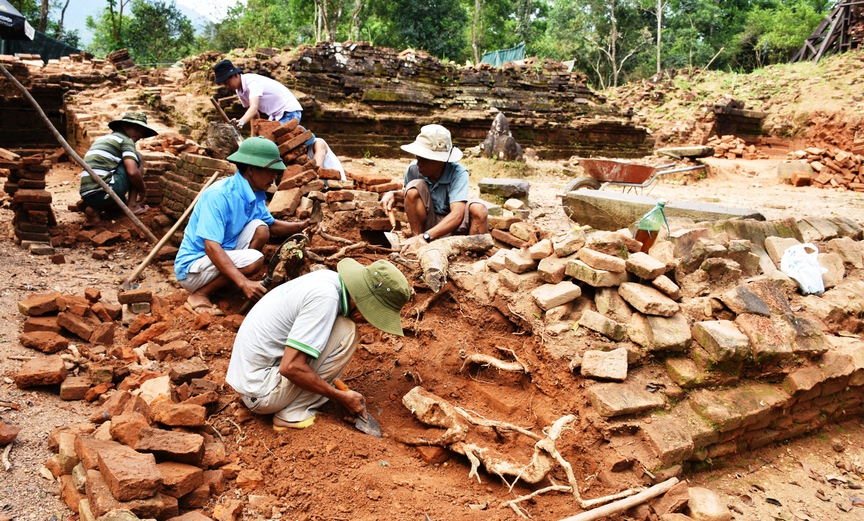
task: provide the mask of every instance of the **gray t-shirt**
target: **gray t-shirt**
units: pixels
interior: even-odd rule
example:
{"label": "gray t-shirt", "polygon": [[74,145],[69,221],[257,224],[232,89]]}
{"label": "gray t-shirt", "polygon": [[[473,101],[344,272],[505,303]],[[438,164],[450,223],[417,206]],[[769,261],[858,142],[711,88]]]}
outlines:
{"label": "gray t-shirt", "polygon": [[250,311],[238,331],[226,376],[226,382],[237,392],[245,396],[261,398],[273,390],[264,387],[271,371],[277,371],[286,348],[293,348],[314,358],[318,357],[329,339],[337,315],[348,316],[348,295],[338,274],[330,270],[319,270],[294,279],[268,292]]}

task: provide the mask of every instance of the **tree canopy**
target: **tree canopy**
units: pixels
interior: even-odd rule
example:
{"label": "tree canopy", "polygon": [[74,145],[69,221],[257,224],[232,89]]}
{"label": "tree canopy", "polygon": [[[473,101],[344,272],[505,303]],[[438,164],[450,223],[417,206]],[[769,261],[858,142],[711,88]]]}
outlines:
{"label": "tree canopy", "polygon": [[[100,15],[87,21],[93,34],[92,53],[103,54],[127,46],[137,62],[172,62],[187,53],[208,50],[227,52],[237,48],[298,46],[323,41],[367,40],[374,45],[424,50],[435,56],[459,62],[476,61],[484,52],[513,47],[524,41],[528,56],[575,61],[574,69],[586,74],[594,87],[604,87],[652,75],[662,68],[703,67],[744,71],[788,60],[832,8],[832,0],[265,0],[239,1],[222,21],[210,23],[195,37],[190,23],[176,8],[172,0],[102,0],[106,4]],[[38,2],[50,0],[17,0],[38,15]]]}

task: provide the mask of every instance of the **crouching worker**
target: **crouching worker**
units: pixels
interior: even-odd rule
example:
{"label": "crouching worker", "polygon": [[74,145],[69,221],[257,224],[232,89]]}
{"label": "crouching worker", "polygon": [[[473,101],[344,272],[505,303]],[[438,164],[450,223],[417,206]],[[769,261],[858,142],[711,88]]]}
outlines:
{"label": "crouching worker", "polygon": [[266,205],[266,190],[274,181],[277,174],[285,169],[276,144],[262,137],[246,139],[236,152],[227,158],[239,167],[234,176],[217,181],[203,192],[191,215],[175,260],[174,269],[177,280],[190,294],[184,307],[196,314],[203,312],[219,315],[224,313],[209,300],[213,292],[232,284],[236,285],[248,299],[258,300],[267,292],[261,284],[248,278],[262,268],[264,263],[262,250],[272,235],[287,237],[301,231],[308,225],[308,221],[290,222],[274,219]]}
{"label": "crouching worker", "polygon": [[[148,212],[149,208],[144,202],[146,197],[146,188],[143,180],[141,159],[136,149],[136,144],[140,139],[154,136],[159,133],[147,125],[147,116],[140,112],[126,112],[121,119],[110,122],[108,126],[113,132],[95,140],[83,159],[97,176],[106,182],[136,216]],[[81,184],[79,189],[86,218],[83,228],[95,227],[101,220],[101,212],[118,208],[116,203],[85,169],[81,174]]]}
{"label": "crouching worker", "polygon": [[405,173],[403,190],[384,193],[380,202],[382,209],[387,212],[394,208],[396,201],[403,201],[412,236],[403,243],[402,252],[406,252],[412,245],[427,243],[439,238],[451,235],[484,234],[488,232],[487,216],[487,206],[480,199],[469,199],[469,172],[457,162],[462,158],[462,152],[452,144],[450,131],[440,125],[427,125],[422,127],[420,133],[412,144],[402,145],[401,149],[416,156],[416,160],[411,163]]}
{"label": "crouching worker", "polygon": [[353,259],[347,258],[338,263],[336,272],[322,269],[296,278],[268,292],[249,312],[238,331],[226,376],[226,382],[238,393],[249,410],[258,414],[273,414],[273,428],[278,431],[290,428],[301,429],[312,425],[319,408],[330,399],[337,402],[354,415],[361,415],[366,400],[359,392],[338,390],[333,385],[334,380],[340,377],[355,351],[357,343],[356,322],[366,321],[385,332],[402,336],[400,309],[410,300],[411,288],[404,275],[391,263],[381,259],[365,267]]}

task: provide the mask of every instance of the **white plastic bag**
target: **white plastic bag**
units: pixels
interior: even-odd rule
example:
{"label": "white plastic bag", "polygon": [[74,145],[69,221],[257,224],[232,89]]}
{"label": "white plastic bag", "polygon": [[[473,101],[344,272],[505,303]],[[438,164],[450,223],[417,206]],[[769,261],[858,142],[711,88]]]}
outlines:
{"label": "white plastic bag", "polygon": [[824,292],[824,286],[822,278],[822,274],[828,271],[818,263],[818,249],[812,243],[805,243],[791,246],[785,250],[781,260],[781,271],[798,283],[804,294],[820,294]]}

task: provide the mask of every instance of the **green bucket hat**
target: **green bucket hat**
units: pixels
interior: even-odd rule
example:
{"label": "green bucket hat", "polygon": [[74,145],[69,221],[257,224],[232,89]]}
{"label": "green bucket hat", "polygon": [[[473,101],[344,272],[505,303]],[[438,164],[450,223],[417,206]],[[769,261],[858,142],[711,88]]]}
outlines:
{"label": "green bucket hat", "polygon": [[411,287],[404,275],[391,262],[379,260],[365,267],[352,258],[345,258],[337,264],[337,270],[350,295],[354,300],[359,311],[370,324],[385,332],[402,336],[403,332],[401,324],[400,310],[409,301],[411,294]]}
{"label": "green bucket hat", "polygon": [[114,131],[122,131],[122,124],[132,124],[141,128],[145,131],[144,138],[156,136],[158,132],[147,125],[147,115],[141,112],[135,111],[129,111],[123,114],[122,118],[108,123],[109,128]]}
{"label": "green bucket hat", "polygon": [[227,159],[235,163],[241,163],[258,167],[275,169],[280,171],[286,168],[280,157],[278,146],[274,143],[266,138],[258,136],[247,139],[241,144],[237,151],[230,155]]}

